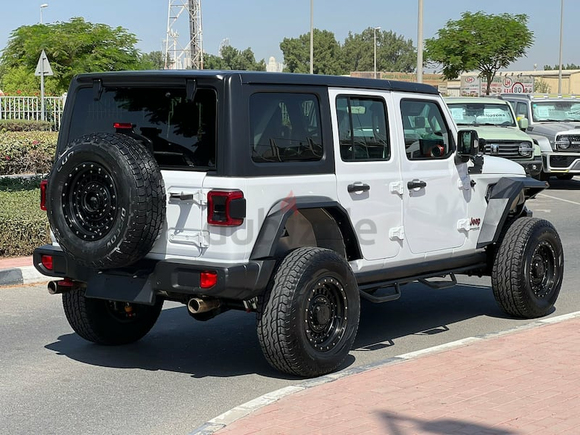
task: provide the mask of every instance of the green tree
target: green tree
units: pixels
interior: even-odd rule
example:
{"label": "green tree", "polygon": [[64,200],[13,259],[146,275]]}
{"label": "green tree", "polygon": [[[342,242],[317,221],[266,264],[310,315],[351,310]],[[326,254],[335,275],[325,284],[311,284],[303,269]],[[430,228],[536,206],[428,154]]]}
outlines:
{"label": "green tree", "polygon": [[162,51],[153,51],[149,53],[142,54],[140,58],[141,62],[141,68],[148,70],[159,70],[164,69],[165,65]]}
{"label": "green tree", "polygon": [[[565,70],[576,70],[580,69],[580,66],[572,63],[573,64],[567,64],[562,66],[562,69]],[[544,70],[559,70],[559,65],[549,66],[551,65],[544,65]]]}
{"label": "green tree", "polygon": [[255,60],[255,56],[250,47],[242,51],[230,46],[224,46],[221,51],[219,56],[208,54],[204,54],[204,69],[227,70],[266,71],[266,65],[263,59],[258,62]]}
{"label": "green tree", "polygon": [[[332,32],[314,29],[313,38],[314,43],[313,50],[314,61],[313,72],[317,74],[339,75],[347,72],[344,64],[342,48]],[[280,48],[284,55],[285,71],[296,73],[309,73],[310,69],[310,34],[306,33],[296,38],[284,38],[280,45]]]}
{"label": "green tree", "polygon": [[13,68],[24,68],[34,74],[40,53],[44,49],[51,64],[56,84],[56,91],[60,93],[65,92],[73,76],[79,73],[142,69],[142,64],[139,51],[135,47],[137,40],[136,36],[121,27],[112,28],[103,24],[94,24],[87,22],[82,18],[73,18],[68,22],[59,22],[48,24],[38,24],[30,26],[22,26],[13,31],[0,59],[0,65],[4,74],[9,74]]}
{"label": "green tree", "polygon": [[[376,31],[377,57],[377,71],[405,72],[414,72],[416,64],[416,51],[411,40],[405,40],[403,36],[398,35],[391,31]],[[374,34],[375,30],[371,27],[366,29],[360,34],[354,34],[350,32],[343,46],[343,56],[345,60],[345,66],[347,71],[372,71],[374,68],[374,45],[375,41]]]}
{"label": "green tree", "polygon": [[[0,88],[6,95],[17,95],[32,96],[40,94],[40,78],[31,73],[27,67],[19,66],[0,73]],[[57,81],[52,77],[48,75],[45,79],[45,96],[56,96],[63,93],[57,91]]]}
{"label": "green tree", "polygon": [[456,79],[461,73],[474,70],[480,71],[480,76],[486,79],[488,84],[486,92],[489,96],[492,81],[499,69],[508,67],[512,62],[525,55],[526,51],[533,43],[533,32],[528,29],[527,24],[528,17],[524,14],[513,15],[507,13],[496,15],[479,12],[474,13],[464,12],[459,20],[447,22],[445,27],[439,30],[436,38],[426,39],[425,44],[425,59],[431,62],[442,65],[443,76],[448,80]]}

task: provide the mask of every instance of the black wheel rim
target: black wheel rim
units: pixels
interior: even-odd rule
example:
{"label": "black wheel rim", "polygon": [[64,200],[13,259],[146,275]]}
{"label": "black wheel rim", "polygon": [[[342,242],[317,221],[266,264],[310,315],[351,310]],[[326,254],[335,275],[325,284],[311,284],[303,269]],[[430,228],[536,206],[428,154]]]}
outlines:
{"label": "black wheel rim", "polygon": [[132,304],[123,302],[111,301],[105,301],[108,314],[112,317],[117,321],[121,323],[131,323],[135,321],[140,317],[142,306]]}
{"label": "black wheel rim", "polygon": [[529,278],[532,291],[536,297],[542,299],[548,297],[552,292],[555,286],[557,269],[557,260],[555,252],[553,248],[549,243],[544,241],[539,244],[535,249],[532,258],[529,271]]}
{"label": "black wheel rim", "polygon": [[68,226],[75,235],[81,239],[90,241],[102,239],[111,229],[117,215],[117,188],[108,170],[95,162],[87,162],[77,165],[69,174],[68,180],[64,185],[62,196],[63,215]]}
{"label": "black wheel rim", "polygon": [[306,335],[309,342],[313,349],[320,352],[328,352],[335,348],[340,342],[346,330],[348,307],[346,295],[344,288],[338,280],[332,277],[325,277],[318,280],[310,291],[306,306],[306,315],[305,319],[306,327]]}

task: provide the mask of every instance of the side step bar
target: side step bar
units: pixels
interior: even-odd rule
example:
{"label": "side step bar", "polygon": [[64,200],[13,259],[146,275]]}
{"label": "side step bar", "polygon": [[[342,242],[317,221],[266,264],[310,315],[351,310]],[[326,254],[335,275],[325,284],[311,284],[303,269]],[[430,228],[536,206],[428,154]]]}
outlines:
{"label": "side step bar", "polygon": [[[365,299],[373,303],[380,303],[397,300],[401,297],[400,282],[376,284],[374,286],[366,285],[359,286],[359,291],[361,298]],[[439,277],[440,278],[445,278],[448,274],[450,278],[450,281],[442,280],[438,280],[430,281],[426,278],[417,279],[417,281],[431,288],[439,290],[453,287],[458,283],[454,273],[450,273]],[[377,295],[375,293],[388,288],[392,288],[394,291],[387,294]],[[372,290],[372,294],[368,292]]]}

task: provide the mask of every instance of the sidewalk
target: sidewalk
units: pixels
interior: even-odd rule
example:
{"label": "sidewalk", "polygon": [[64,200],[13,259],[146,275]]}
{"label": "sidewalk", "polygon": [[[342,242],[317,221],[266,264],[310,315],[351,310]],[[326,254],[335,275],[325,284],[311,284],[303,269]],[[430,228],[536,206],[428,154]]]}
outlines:
{"label": "sidewalk", "polygon": [[0,258],[0,286],[14,285],[34,283],[49,281],[49,278],[39,273],[32,264],[32,256],[27,257]]}
{"label": "sidewalk", "polygon": [[338,374],[313,380],[264,396],[217,417],[196,430],[193,434],[241,435],[246,434],[388,434],[399,435],[422,434],[483,434],[506,435],[541,434],[580,435],[580,313],[541,319],[528,326],[497,335],[473,338],[428,350],[400,356],[380,365],[362,370],[353,369],[350,375]]}

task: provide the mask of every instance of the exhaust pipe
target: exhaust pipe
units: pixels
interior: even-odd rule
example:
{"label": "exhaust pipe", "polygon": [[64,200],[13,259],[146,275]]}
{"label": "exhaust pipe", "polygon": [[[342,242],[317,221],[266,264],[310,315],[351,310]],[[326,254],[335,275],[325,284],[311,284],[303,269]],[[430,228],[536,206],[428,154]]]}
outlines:
{"label": "exhaust pipe", "polygon": [[47,286],[49,294],[53,295],[60,294],[67,292],[74,289],[76,285],[72,280],[66,278],[59,281],[50,281]]}
{"label": "exhaust pipe", "polygon": [[221,303],[218,299],[210,299],[192,298],[188,300],[187,306],[190,313],[195,314],[204,313],[215,309],[220,307]]}

